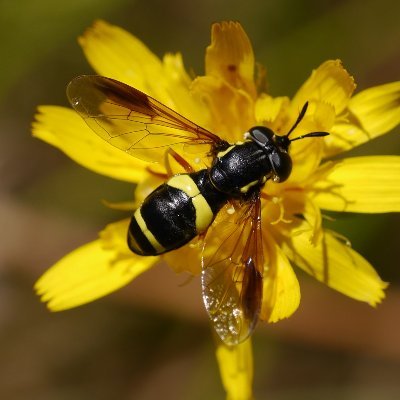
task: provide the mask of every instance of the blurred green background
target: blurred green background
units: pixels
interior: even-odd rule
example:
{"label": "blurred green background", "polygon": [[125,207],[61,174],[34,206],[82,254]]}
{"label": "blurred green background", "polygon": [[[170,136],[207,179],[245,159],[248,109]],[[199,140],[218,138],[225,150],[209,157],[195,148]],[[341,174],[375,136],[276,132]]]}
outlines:
{"label": "blurred green background", "polygon": [[[67,105],[64,88],[73,76],[92,72],[75,40],[97,17],[121,26],[137,36],[159,56],[168,51],[182,51],[187,69],[202,75],[205,47],[209,44],[211,22],[231,19],[240,21],[252,40],[257,60],[268,68],[269,92],[275,95],[292,95],[313,69],[326,59],[341,58],[361,89],[400,79],[400,3],[395,0],[265,0],[232,1],[142,0],[71,0],[58,3],[48,0],[0,0],[0,156],[0,218],[2,229],[0,250],[0,399],[140,399],[224,399],[213,351],[213,344],[201,303],[199,283],[196,279],[182,286],[186,278],[176,275],[164,266],[159,266],[118,293],[84,307],[51,315],[32,293],[33,283],[44,270],[69,251],[96,237],[97,230],[122,215],[103,206],[100,199],[119,201],[131,197],[133,187],[94,174],[76,165],[55,149],[30,137],[30,125],[37,104]],[[255,394],[257,399],[400,399],[400,280],[398,247],[400,219],[398,215],[338,215],[332,227],[349,238],[354,248],[371,261],[383,278],[391,282],[386,301],[375,310],[346,298],[299,274],[303,298],[301,308],[290,320],[269,326],[261,324],[254,337],[255,365]],[[399,129],[355,150],[351,154],[400,154]]]}

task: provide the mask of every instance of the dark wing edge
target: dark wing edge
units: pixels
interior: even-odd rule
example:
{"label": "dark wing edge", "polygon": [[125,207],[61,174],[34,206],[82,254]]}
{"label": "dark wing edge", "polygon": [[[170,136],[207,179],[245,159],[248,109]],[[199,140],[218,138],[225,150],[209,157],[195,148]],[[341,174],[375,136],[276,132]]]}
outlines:
{"label": "dark wing edge", "polygon": [[72,106],[82,117],[93,131],[102,138],[114,146],[138,158],[156,162],[160,162],[160,155],[169,147],[187,144],[196,144],[209,145],[212,151],[223,143],[222,139],[179,114],[148,95],[128,85],[113,79],[95,75],[84,75],[77,77],[70,82],[67,88],[67,96]]}
{"label": "dark wing edge", "polygon": [[[256,326],[261,308],[262,300],[263,276],[264,263],[261,226],[261,202],[258,194],[241,206],[237,212],[222,218],[209,229],[205,237],[202,264],[202,287],[203,301],[215,331],[226,345],[236,345],[247,339]],[[223,210],[219,213],[227,212]]]}

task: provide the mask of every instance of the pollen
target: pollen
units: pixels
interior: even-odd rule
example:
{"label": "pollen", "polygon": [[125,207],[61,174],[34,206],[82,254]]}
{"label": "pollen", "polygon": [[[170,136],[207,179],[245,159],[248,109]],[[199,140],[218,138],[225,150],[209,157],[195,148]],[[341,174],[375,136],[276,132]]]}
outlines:
{"label": "pollen", "polygon": [[230,207],[226,209],[227,214],[232,215],[235,213],[235,208],[231,205]]}

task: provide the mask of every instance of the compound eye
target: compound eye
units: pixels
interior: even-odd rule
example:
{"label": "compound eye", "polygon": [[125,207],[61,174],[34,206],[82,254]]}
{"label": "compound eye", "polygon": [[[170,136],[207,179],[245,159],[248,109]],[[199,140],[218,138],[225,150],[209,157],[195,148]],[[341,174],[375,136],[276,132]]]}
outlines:
{"label": "compound eye", "polygon": [[263,146],[270,144],[274,135],[273,131],[270,129],[266,127],[261,126],[257,126],[250,129],[249,132],[250,135],[253,140],[260,145]]}
{"label": "compound eye", "polygon": [[273,152],[270,158],[275,175],[273,178],[273,182],[283,182],[287,180],[292,170],[292,162],[291,158],[288,153],[284,152]]}

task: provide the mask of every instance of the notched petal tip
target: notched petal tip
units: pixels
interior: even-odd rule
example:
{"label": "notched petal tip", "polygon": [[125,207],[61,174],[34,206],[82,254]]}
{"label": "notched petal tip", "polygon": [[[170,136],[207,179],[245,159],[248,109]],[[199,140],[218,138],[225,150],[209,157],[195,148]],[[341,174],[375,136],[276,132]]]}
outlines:
{"label": "notched petal tip", "polygon": [[101,19],[97,19],[88,27],[85,30],[78,38],[78,42],[83,48],[85,45],[87,40],[90,40],[90,37],[93,36],[100,38],[106,34],[109,31],[114,28],[114,26]]}
{"label": "notched petal tip", "polygon": [[254,100],[256,96],[256,89],[254,79],[254,74],[255,66],[254,55],[251,43],[240,23],[230,21],[213,24],[211,36],[211,43],[206,50],[206,75],[213,76],[223,79],[235,88],[246,91]]}
{"label": "notched petal tip", "polygon": [[315,69],[307,80],[297,92],[293,100],[294,107],[302,107],[308,101],[312,101],[330,104],[334,107],[336,115],[340,114],[346,107],[353,92],[356,86],[354,79],[343,66],[341,60],[328,60]]}
{"label": "notched petal tip", "polygon": [[241,35],[247,36],[240,22],[236,21],[223,21],[219,22],[213,23],[211,29],[212,45],[215,39],[216,39],[221,35],[230,35],[235,32],[236,32]]}

